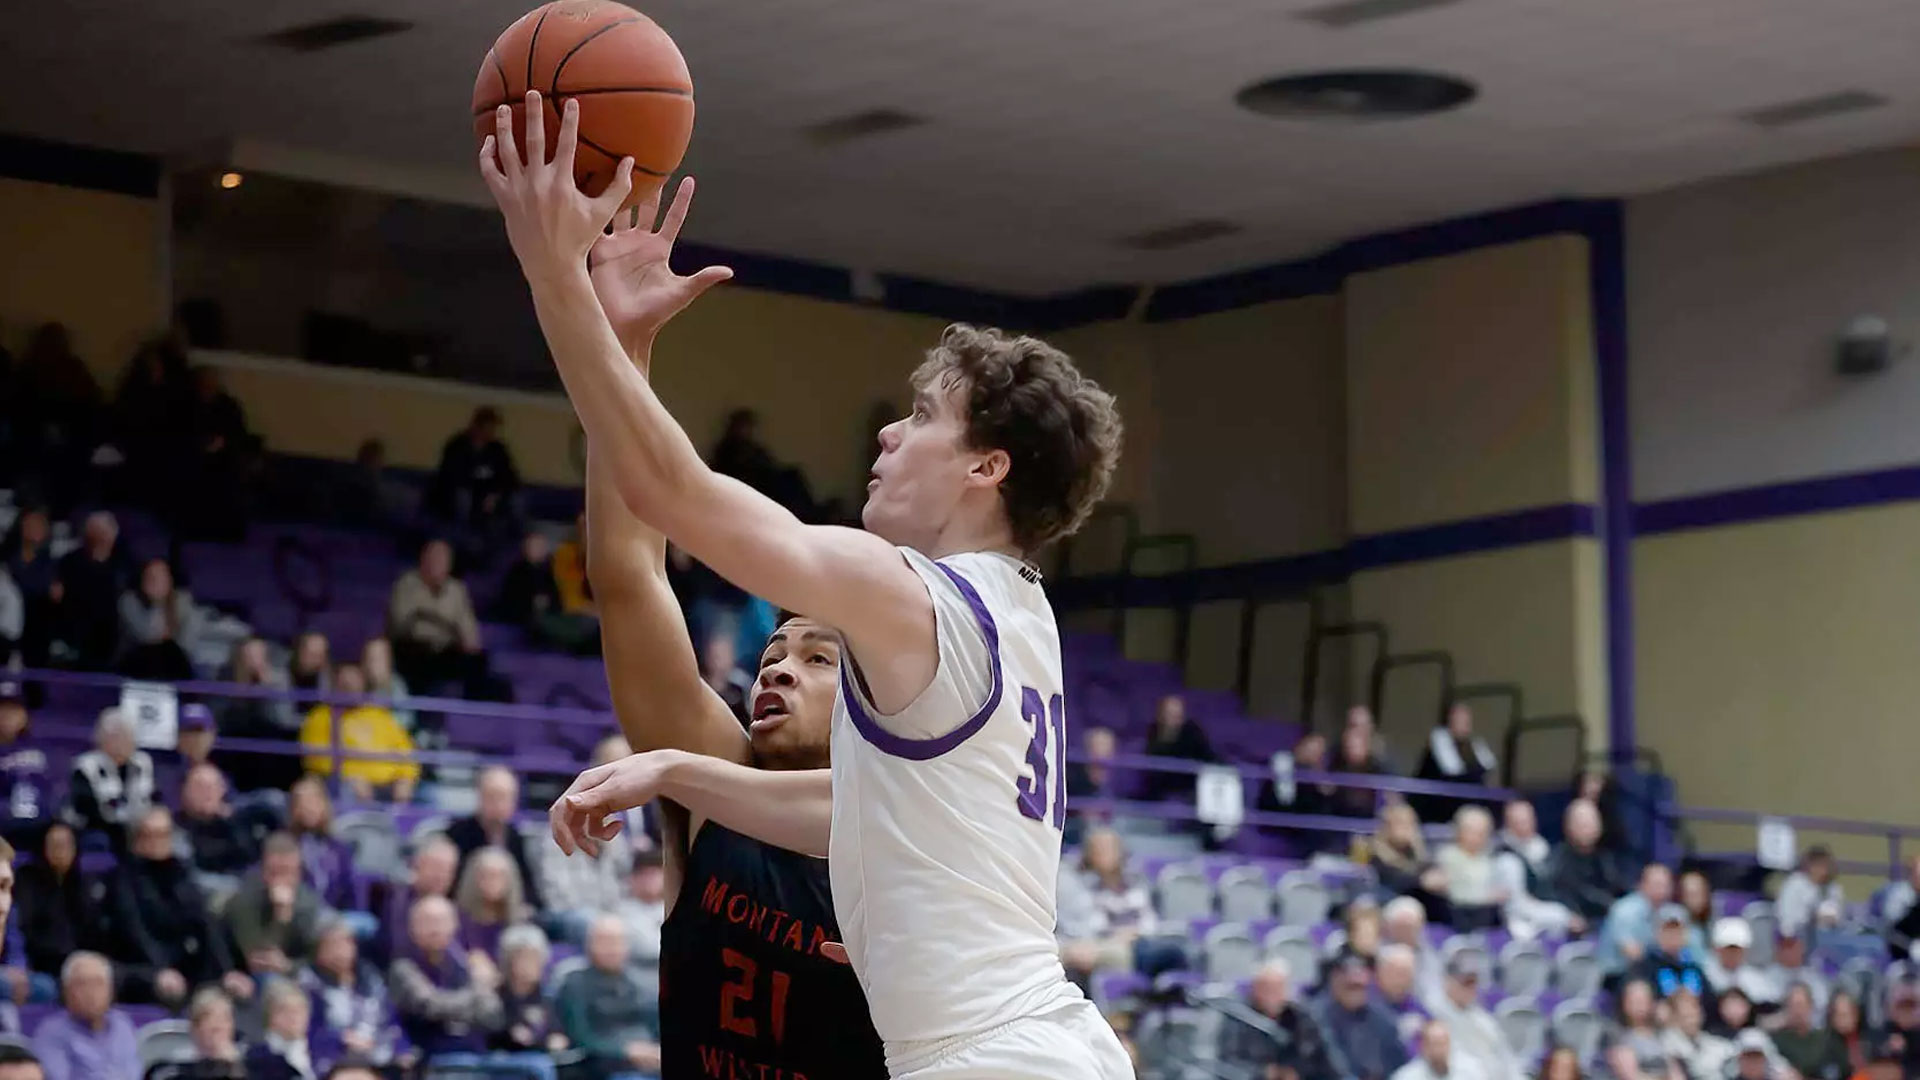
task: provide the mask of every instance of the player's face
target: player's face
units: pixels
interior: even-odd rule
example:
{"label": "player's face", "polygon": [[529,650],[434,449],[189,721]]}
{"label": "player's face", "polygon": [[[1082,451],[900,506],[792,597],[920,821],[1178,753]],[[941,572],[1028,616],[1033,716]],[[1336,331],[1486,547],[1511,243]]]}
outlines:
{"label": "player's face", "polygon": [[826,766],[842,646],[838,633],[804,618],[793,618],[776,629],[763,652],[749,702],[749,732],[756,760],[768,768],[813,768]]}
{"label": "player's face", "polygon": [[862,519],[865,528],[893,543],[921,547],[938,535],[952,516],[984,456],[965,447],[964,387],[935,384],[917,388],[911,414],[884,427],[879,434],[880,453],[872,467]]}

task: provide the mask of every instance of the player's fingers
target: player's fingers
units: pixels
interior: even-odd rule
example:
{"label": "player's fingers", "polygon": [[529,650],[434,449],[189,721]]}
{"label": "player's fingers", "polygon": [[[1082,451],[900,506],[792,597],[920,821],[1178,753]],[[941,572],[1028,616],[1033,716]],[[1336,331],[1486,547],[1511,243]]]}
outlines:
{"label": "player's fingers", "polygon": [[819,954],[830,961],[845,965],[850,963],[850,959],[844,945],[840,943],[828,941],[822,943],[819,949]]}
{"label": "player's fingers", "polygon": [[505,179],[495,152],[497,144],[496,136],[490,134],[483,141],[479,156],[479,167],[484,181],[497,193]]}
{"label": "player's fingers", "polygon": [[730,268],[722,266],[711,266],[702,269],[690,277],[683,279],[684,285],[685,302],[690,303],[712,287],[732,278],[733,273]]}
{"label": "player's fingers", "polygon": [[513,134],[512,115],[510,106],[503,104],[496,109],[496,130],[495,134],[498,151],[497,158],[506,180],[516,180],[520,177],[522,169],[521,157]]}
{"label": "player's fingers", "polygon": [[554,168],[561,176],[573,177],[579,123],[579,104],[577,99],[569,98],[562,103],[560,129],[557,137],[554,158]]}
{"label": "player's fingers", "polygon": [[547,160],[547,145],[544,120],[544,106],[538,90],[529,90],[525,98],[524,116],[526,166],[530,170],[538,170]]}
{"label": "player's fingers", "polygon": [[557,800],[549,812],[550,831],[556,845],[567,855],[573,854],[574,849],[562,802]]}
{"label": "player's fingers", "polygon": [[618,814],[614,814],[589,825],[588,834],[596,840],[605,841],[610,841],[621,832],[624,826],[624,817]]}
{"label": "player's fingers", "polygon": [[676,239],[687,216],[695,188],[695,182],[691,175],[683,178],[677,187],[659,231],[661,236],[670,244]]}
{"label": "player's fingers", "polygon": [[606,188],[594,201],[593,205],[599,219],[604,221],[612,219],[619,213],[621,206],[632,192],[633,182],[632,177],[634,162],[631,157],[622,158]]}

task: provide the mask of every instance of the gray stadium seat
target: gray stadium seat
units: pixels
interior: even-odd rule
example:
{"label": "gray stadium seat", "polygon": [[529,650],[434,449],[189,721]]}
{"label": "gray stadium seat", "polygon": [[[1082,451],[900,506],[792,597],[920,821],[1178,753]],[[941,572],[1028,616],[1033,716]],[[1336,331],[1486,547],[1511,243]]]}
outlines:
{"label": "gray stadium seat", "polygon": [[190,1061],[198,1055],[193,1043],[188,1020],[158,1020],[143,1026],[137,1033],[137,1048],[143,1068],[150,1068],[161,1063]]}
{"label": "gray stadium seat", "polygon": [[1214,927],[1206,933],[1202,947],[1204,970],[1210,980],[1231,981],[1250,978],[1258,967],[1262,956],[1260,946],[1256,943],[1247,927],[1242,924],[1224,924]]}
{"label": "gray stadium seat", "polygon": [[1592,942],[1569,942],[1560,948],[1555,958],[1555,987],[1562,996],[1570,998],[1588,998],[1598,993],[1603,979]]}
{"label": "gray stadium seat", "polygon": [[1494,965],[1492,956],[1483,941],[1467,936],[1455,936],[1444,943],[1441,952],[1443,962],[1451,964],[1457,957],[1470,965],[1479,974],[1479,986],[1486,987],[1493,985]]}
{"label": "gray stadium seat", "polygon": [[1282,877],[1278,887],[1279,917],[1283,924],[1293,926],[1311,926],[1326,921],[1332,905],[1332,897],[1325,883],[1316,875],[1308,871],[1290,871]]}
{"label": "gray stadium seat", "polygon": [[403,877],[406,869],[401,842],[390,816],[376,811],[354,811],[340,814],[334,821],[334,834],[351,848],[355,867],[365,872],[393,878]]}
{"label": "gray stadium seat", "polygon": [[1513,941],[1503,948],[1500,958],[1500,985],[1508,995],[1534,997],[1547,991],[1552,981],[1553,961],[1543,946],[1537,942]]}
{"label": "gray stadium seat", "polygon": [[1554,1010],[1551,1027],[1555,1040],[1574,1049],[1583,1061],[1592,1061],[1598,1053],[1605,1026],[1603,1019],[1587,1001],[1566,1001]]}
{"label": "gray stadium seat", "polygon": [[426,838],[436,833],[444,833],[452,822],[451,816],[443,814],[433,814],[424,817],[415,823],[408,835],[408,847],[416,846]]}
{"label": "gray stadium seat", "polygon": [[1191,864],[1174,864],[1165,867],[1159,872],[1156,884],[1159,895],[1159,913],[1164,919],[1189,920],[1212,916],[1214,910],[1212,885],[1202,867]]}
{"label": "gray stadium seat", "polygon": [[1752,935],[1752,942],[1747,955],[1747,963],[1763,968],[1773,963],[1778,925],[1778,920],[1772,903],[1765,901],[1752,901],[1742,909],[1742,917],[1748,922]]}
{"label": "gray stadium seat", "polygon": [[1264,943],[1264,952],[1267,959],[1280,959],[1287,965],[1291,984],[1298,993],[1317,987],[1319,982],[1320,966],[1319,952],[1306,928],[1282,925],[1269,932]]}
{"label": "gray stadium seat", "polygon": [[1248,865],[1231,868],[1222,874],[1217,884],[1219,914],[1222,919],[1240,921],[1254,921],[1272,918],[1274,911],[1274,892],[1262,868]]}
{"label": "gray stadium seat", "polygon": [[550,993],[557,993],[567,976],[586,968],[589,963],[588,958],[583,955],[568,957],[553,964],[546,977],[546,984]]}
{"label": "gray stadium seat", "polygon": [[1322,955],[1327,958],[1336,957],[1344,948],[1348,939],[1346,931],[1342,928],[1335,928],[1328,933],[1321,946]]}
{"label": "gray stadium seat", "polygon": [[1548,1040],[1548,1019],[1532,998],[1508,998],[1495,1008],[1495,1017],[1509,1045],[1522,1062],[1533,1062],[1546,1052]]}

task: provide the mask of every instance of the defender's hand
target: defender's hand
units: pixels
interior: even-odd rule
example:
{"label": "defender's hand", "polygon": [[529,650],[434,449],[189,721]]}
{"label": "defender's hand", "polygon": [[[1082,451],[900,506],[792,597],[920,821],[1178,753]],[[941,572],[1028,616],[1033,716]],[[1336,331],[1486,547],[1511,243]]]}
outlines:
{"label": "defender's hand", "polygon": [[569,856],[580,849],[597,856],[602,842],[613,839],[624,826],[623,812],[642,806],[657,796],[674,762],[682,755],[677,750],[657,750],[630,756],[583,772],[550,809],[550,823],[556,844]]}
{"label": "defender's hand", "polygon": [[732,270],[721,266],[706,267],[690,276],[677,275],[668,264],[674,243],[684,223],[695,189],[695,181],[689,176],[679,183],[658,231],[652,226],[659,215],[659,192],[633,210],[616,215],[610,232],[596,240],[588,254],[594,290],[625,351],[640,360],[660,327],[711,287],[732,277]]}
{"label": "defender's hand", "polygon": [[538,91],[527,92],[524,109],[527,147],[524,159],[513,135],[511,107],[503,104],[496,111],[496,133],[484,140],[478,160],[482,176],[502,211],[510,242],[530,282],[577,272],[591,248],[631,190],[633,159],[623,158],[603,194],[590,199],[575,185],[574,166],[579,120],[579,103],[570,99],[565,104],[552,160],[548,160],[543,106]]}

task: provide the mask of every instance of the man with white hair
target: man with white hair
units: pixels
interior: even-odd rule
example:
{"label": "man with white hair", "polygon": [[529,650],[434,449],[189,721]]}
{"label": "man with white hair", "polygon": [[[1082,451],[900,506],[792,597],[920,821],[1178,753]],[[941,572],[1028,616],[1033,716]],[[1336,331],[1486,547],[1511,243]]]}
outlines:
{"label": "man with white hair", "polygon": [[630,952],[624,923],[617,915],[603,914],[592,921],[587,934],[587,966],[567,976],[556,994],[555,1010],[561,1027],[574,1045],[586,1052],[589,1065],[600,1075],[609,1077],[637,1071],[653,1075],[661,1068],[658,996],[642,986],[629,967]]}
{"label": "man with white hair", "polygon": [[1454,1061],[1470,1064],[1484,1080],[1523,1080],[1525,1072],[1522,1064],[1514,1053],[1496,1019],[1479,1001],[1480,967],[1464,953],[1456,953],[1446,965],[1444,991],[1429,1003],[1434,1019],[1443,1023],[1449,1035]]}
{"label": "man with white hair", "polygon": [[1399,944],[1411,951],[1415,959],[1416,973],[1414,987],[1415,994],[1421,1001],[1430,1001],[1439,995],[1443,988],[1442,964],[1436,951],[1426,937],[1427,920],[1424,908],[1419,901],[1408,895],[1393,898],[1382,910],[1383,939],[1388,943]]}
{"label": "man with white hair", "polygon": [[1248,992],[1247,1005],[1278,1030],[1266,1031],[1228,1015],[1220,1029],[1218,1061],[1245,1069],[1250,1076],[1274,1076],[1281,1070],[1291,1070],[1296,1080],[1337,1080],[1340,1074],[1333,1063],[1327,1041],[1316,1020],[1307,1011],[1292,1000],[1290,972],[1283,959],[1270,960],[1253,975]]}
{"label": "man with white hair", "polygon": [[74,758],[66,819],[78,831],[105,832],[117,850],[124,850],[128,829],[155,802],[155,773],[152,758],[136,745],[134,721],[117,708],[108,708],[99,713],[94,732],[95,748]]}
{"label": "man with white hair", "polygon": [[1377,995],[1381,1004],[1397,1018],[1399,1029],[1403,1037],[1411,1042],[1429,1015],[1416,992],[1418,955],[1408,946],[1397,943],[1387,943],[1380,946],[1375,962],[1375,975]]}
{"label": "man with white hair", "polygon": [[134,1028],[127,1015],[113,1007],[113,975],[110,963],[100,954],[81,950],[70,955],[60,970],[63,1011],[44,1020],[33,1036],[34,1049],[49,1080],[139,1080],[143,1072]]}
{"label": "man with white hair", "polygon": [[1489,1080],[1472,1063],[1453,1051],[1451,1034],[1447,1025],[1437,1019],[1426,1022],[1419,1032],[1419,1055],[1392,1074],[1392,1080]]}
{"label": "man with white hair", "polygon": [[1585,932],[1588,921],[1567,906],[1544,895],[1544,875],[1551,853],[1550,844],[1538,833],[1536,816],[1532,804],[1523,799],[1514,799],[1506,805],[1494,860],[1496,880],[1507,896],[1503,914],[1508,930],[1519,940],[1533,940],[1543,936],[1577,935]]}

